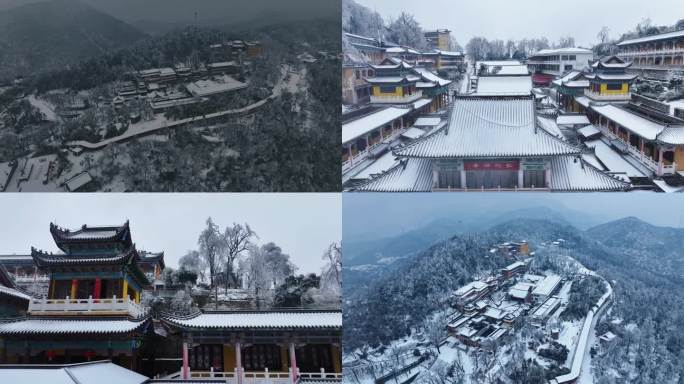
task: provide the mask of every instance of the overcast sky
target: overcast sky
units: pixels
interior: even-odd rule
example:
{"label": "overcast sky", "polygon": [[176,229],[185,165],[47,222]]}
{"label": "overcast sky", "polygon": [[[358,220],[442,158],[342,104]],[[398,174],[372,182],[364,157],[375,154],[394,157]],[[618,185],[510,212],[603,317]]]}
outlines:
{"label": "overcast sky", "polygon": [[84,225],[119,225],[130,219],[132,238],[138,249],[152,251],[164,251],[167,266],[176,267],[178,259],[191,249],[197,249],[197,239],[209,216],[222,228],[235,222],[248,223],[259,236],[258,244],[275,241],[299,268],[298,273],[319,272],[324,263],[321,258],[329,243],[341,241],[341,207],[339,194],[270,194],[120,194],[108,193],[96,194],[86,193],[81,194],[0,194],[0,211],[4,218],[0,233],[0,254],[29,254],[31,246],[48,251],[58,251],[49,232],[49,223],[54,222],[63,227],[76,229]]}
{"label": "overcast sky", "polygon": [[[309,19],[321,17],[340,17],[340,0],[73,0],[88,4],[128,23],[144,21],[183,22],[191,23],[197,11],[199,23],[209,20],[214,22],[220,19],[225,25],[247,21],[256,18],[276,18],[280,21],[292,19]],[[37,2],[49,1],[51,0],[0,0],[0,10]]]}
{"label": "overcast sky", "polygon": [[497,38],[518,40],[527,37],[546,37],[553,42],[562,36],[573,35],[578,45],[589,46],[597,41],[596,35],[604,24],[611,29],[610,35],[614,38],[631,29],[644,17],[650,17],[655,25],[672,25],[680,18],[684,18],[684,0],[656,0],[652,1],[636,0],[605,1],[587,0],[560,1],[540,0],[420,0],[356,0],[357,2],[377,11],[386,19],[397,16],[403,11],[413,14],[424,29],[449,28],[452,32],[452,36],[463,47],[472,36],[483,36],[489,39]]}
{"label": "overcast sky", "polygon": [[571,210],[573,215],[585,213],[602,222],[606,222],[630,216],[635,216],[642,220],[658,226],[684,227],[684,200],[680,194],[640,193],[576,193],[572,194],[550,193],[519,193],[431,193],[379,194],[343,194],[343,228],[344,238],[367,237],[372,234],[379,236],[391,236],[421,227],[438,218],[466,216],[475,217],[481,212],[500,212],[501,214],[522,209],[541,207],[548,207],[563,214],[565,210]]}

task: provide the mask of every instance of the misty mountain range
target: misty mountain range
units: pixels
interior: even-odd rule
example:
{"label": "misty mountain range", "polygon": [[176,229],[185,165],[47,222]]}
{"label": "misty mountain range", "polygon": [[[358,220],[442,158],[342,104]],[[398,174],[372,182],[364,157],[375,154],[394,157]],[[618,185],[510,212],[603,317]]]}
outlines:
{"label": "misty mountain range", "polygon": [[6,81],[18,76],[27,76],[42,70],[62,69],[85,59],[95,57],[133,44],[152,35],[163,34],[172,30],[194,25],[205,27],[228,28],[235,30],[259,28],[301,20],[339,17],[335,7],[330,7],[333,2],[310,0],[293,0],[285,2],[277,2],[262,0],[243,1],[209,0],[194,1],[178,0],[54,0],[48,1],[18,0],[0,0],[0,68],[0,79]]}
{"label": "misty mountain range", "polygon": [[[335,18],[339,20],[341,11],[335,1],[301,0],[276,1],[268,0],[253,0],[247,1],[233,0],[80,0],[82,3],[134,26],[139,29],[148,33],[176,28],[194,24],[196,14],[199,26],[238,25],[264,26],[270,24],[298,20],[303,20],[321,18]],[[0,0],[0,11],[18,7],[28,4],[45,2],[47,0]]]}

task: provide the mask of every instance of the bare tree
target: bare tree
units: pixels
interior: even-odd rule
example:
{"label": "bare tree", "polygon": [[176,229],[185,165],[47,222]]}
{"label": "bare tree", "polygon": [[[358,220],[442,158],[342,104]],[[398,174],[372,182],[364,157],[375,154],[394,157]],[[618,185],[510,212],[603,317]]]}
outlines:
{"label": "bare tree", "polygon": [[609,34],[610,30],[607,26],[603,26],[599,32],[598,31],[597,37],[602,45],[608,42],[609,38]]}

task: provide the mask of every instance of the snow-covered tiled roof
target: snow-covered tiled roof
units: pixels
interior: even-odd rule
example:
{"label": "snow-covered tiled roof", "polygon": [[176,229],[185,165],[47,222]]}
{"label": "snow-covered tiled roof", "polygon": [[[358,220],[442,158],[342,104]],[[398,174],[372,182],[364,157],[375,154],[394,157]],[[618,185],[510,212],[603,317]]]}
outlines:
{"label": "snow-covered tiled roof", "polygon": [[415,109],[419,109],[431,103],[432,101],[431,99],[427,99],[423,98],[413,102],[413,108]]}
{"label": "snow-covered tiled roof", "polygon": [[341,311],[282,311],[275,310],[261,312],[257,311],[201,313],[193,317],[183,318],[177,318],[169,316],[163,318],[167,323],[181,327],[192,328],[256,329],[281,329],[314,328],[325,328],[340,329],[342,325],[342,316]]}
{"label": "snow-covered tiled roof", "polygon": [[414,122],[414,126],[434,126],[438,125],[441,121],[441,117],[420,117]]}
{"label": "snow-covered tiled roof", "polygon": [[626,74],[628,73],[620,74],[613,74],[599,73],[596,73],[592,74],[587,74],[586,77],[590,79],[592,79],[597,78],[605,80],[627,80],[627,81],[635,79],[635,78],[639,76],[635,74]]}
{"label": "snow-covered tiled roof", "polygon": [[582,136],[586,138],[587,138],[600,133],[600,130],[593,125],[588,125],[586,126],[581,128],[576,131]]}
{"label": "snow-covered tiled roof", "polygon": [[405,82],[417,82],[421,78],[414,75],[407,75],[405,76],[379,76],[371,78],[364,79],[369,83],[374,84],[391,84]]}
{"label": "snow-covered tiled roof", "polygon": [[589,107],[589,104],[591,101],[588,97],[584,96],[577,96],[579,97],[575,97],[575,101],[579,104],[586,108]]}
{"label": "snow-covered tiled roof", "polygon": [[406,108],[388,107],[342,125],[342,143],[347,143],[389,123],[409,113],[411,110]]}
{"label": "snow-covered tiled roof", "polygon": [[613,121],[645,139],[650,140],[655,140],[658,134],[663,131],[664,127],[663,125],[640,116],[625,109],[612,104],[605,104],[603,105],[593,105],[592,109],[601,115]]}
{"label": "snow-covered tiled roof", "polygon": [[497,73],[496,71],[496,75],[500,76],[513,75],[528,75],[529,71],[526,65],[508,65],[506,66],[501,66],[501,68]]}
{"label": "snow-covered tiled roof", "polygon": [[684,30],[680,30],[678,31],[668,32],[654,35],[631,39],[621,41],[621,42],[617,43],[618,46],[647,42],[667,39],[674,38],[684,37]]}
{"label": "snow-covered tiled roof", "polygon": [[82,255],[64,254],[54,254],[38,250],[32,247],[31,251],[34,261],[39,267],[51,265],[63,265],[74,264],[85,265],[92,264],[101,265],[106,264],[111,265],[126,264],[129,260],[138,258],[138,254],[135,247],[130,247],[126,250],[115,254],[93,254],[81,256]]}
{"label": "snow-covered tiled roof", "polygon": [[432,162],[428,159],[405,159],[394,166],[385,172],[372,178],[367,182],[355,187],[354,191],[375,192],[427,192],[432,190]]}
{"label": "snow-covered tiled roof", "polygon": [[62,365],[7,365],[0,367],[0,382],[6,383],[21,384],[45,383],[54,384],[139,384],[146,383],[149,379],[145,376],[129,370],[113,363],[109,361],[98,361],[85,363]]}
{"label": "snow-covered tiled roof", "polygon": [[575,47],[566,47],[568,48],[544,49],[536,52],[529,57],[531,58],[537,56],[543,56],[563,54],[593,54],[593,50]]}
{"label": "snow-covered tiled roof", "polygon": [[436,74],[425,68],[419,67],[413,69],[421,76],[424,80],[436,83],[440,86],[444,86],[450,84],[451,80],[444,79],[440,77]]}
{"label": "snow-covered tiled roof", "polygon": [[475,95],[482,96],[488,95],[497,96],[526,96],[531,94],[532,86],[532,81],[531,76],[479,76],[477,83],[477,87]]}
{"label": "snow-covered tiled roof", "polygon": [[27,318],[14,321],[0,323],[0,335],[19,334],[117,334],[133,332],[147,324],[147,317],[141,320],[115,319],[49,319]]}
{"label": "snow-covered tiled roof", "polygon": [[532,97],[520,98],[495,98],[461,97],[454,100],[449,125],[396,150],[395,153],[400,156],[426,158],[476,158],[499,157],[512,158],[526,156],[549,156],[567,154],[579,154],[581,149],[554,137],[543,129],[537,129],[534,114],[534,102]]}
{"label": "snow-covered tiled roof", "polygon": [[593,149],[596,156],[609,171],[615,174],[621,174],[628,178],[631,177],[646,177],[646,175],[641,171],[625,159],[622,154],[617,151],[601,139],[595,139],[585,143],[588,147]]}
{"label": "snow-covered tiled roof", "polygon": [[539,116],[537,119],[539,126],[550,134],[563,140],[565,140],[565,137],[556,122],[553,118],[543,117]]}
{"label": "snow-covered tiled roof", "polygon": [[613,177],[599,170],[580,158],[573,156],[560,156],[552,158],[551,163],[551,174],[550,187],[551,191],[566,192],[611,191],[620,191],[630,189],[630,184]]}
{"label": "snow-covered tiled roof", "polygon": [[591,124],[587,116],[582,114],[569,114],[567,115],[559,115],[556,120],[557,125],[586,125]]}
{"label": "snow-covered tiled roof", "polygon": [[13,288],[7,287],[0,285],[0,295],[3,295],[1,294],[12,296],[21,299],[26,300],[30,300],[30,296],[25,293]]}
{"label": "snow-covered tiled roof", "polygon": [[481,281],[477,280],[466,284],[467,285],[461,287],[454,292],[455,295],[463,295],[471,291],[472,290],[481,290],[487,287],[487,284]]}
{"label": "snow-covered tiled roof", "polygon": [[552,291],[556,288],[561,281],[561,277],[557,275],[547,275],[542,281],[537,284],[532,293],[535,295],[539,295],[546,296],[550,295]]}
{"label": "snow-covered tiled roof", "polygon": [[478,68],[482,65],[489,66],[516,66],[521,65],[521,62],[517,60],[492,60],[490,61],[477,61],[476,64],[476,68]]}
{"label": "snow-covered tiled roof", "polygon": [[679,145],[684,144],[684,127],[666,127],[658,136],[658,141],[668,144]]}
{"label": "snow-covered tiled roof", "polygon": [[401,134],[401,136],[412,140],[416,139],[425,135],[426,131],[422,130],[422,129],[414,127],[412,127],[407,130]]}

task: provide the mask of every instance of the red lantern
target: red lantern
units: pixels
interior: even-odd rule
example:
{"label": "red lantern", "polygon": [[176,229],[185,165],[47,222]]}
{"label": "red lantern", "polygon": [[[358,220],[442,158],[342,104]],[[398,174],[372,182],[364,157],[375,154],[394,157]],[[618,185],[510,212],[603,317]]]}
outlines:
{"label": "red lantern", "polygon": [[85,352],[84,355],[89,362],[95,355],[95,352],[91,350],[89,350]]}

